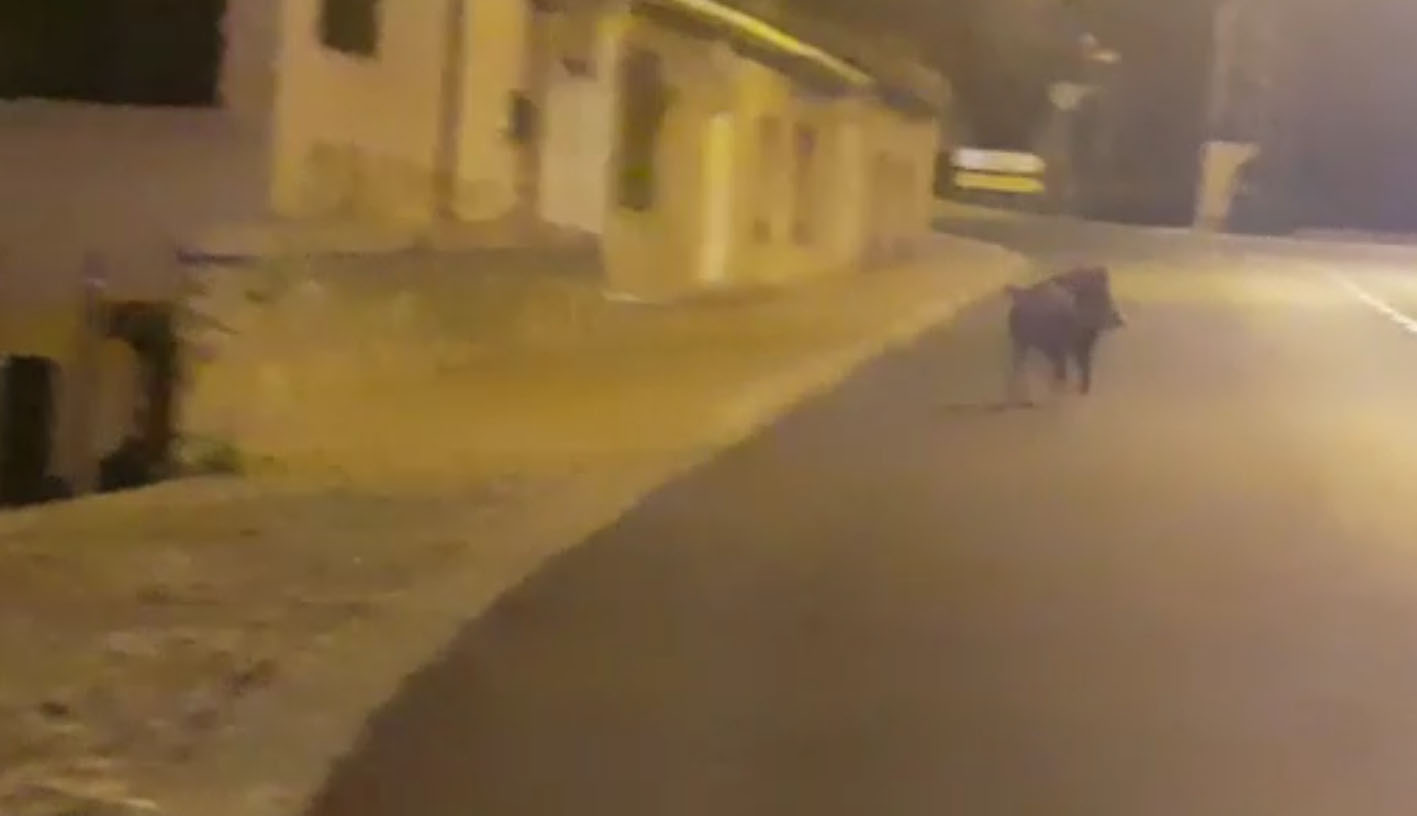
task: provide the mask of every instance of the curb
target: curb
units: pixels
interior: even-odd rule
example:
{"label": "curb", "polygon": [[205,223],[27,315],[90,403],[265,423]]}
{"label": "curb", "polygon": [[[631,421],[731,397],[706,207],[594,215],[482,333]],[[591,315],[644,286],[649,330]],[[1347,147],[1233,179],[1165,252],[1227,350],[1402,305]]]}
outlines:
{"label": "curb", "polygon": [[755,399],[751,394],[738,402],[730,412],[738,416],[727,421],[734,431],[726,436],[736,441],[768,426],[796,406],[834,389],[852,377],[860,367],[879,357],[912,345],[928,332],[952,319],[968,307],[985,299],[1008,280],[1009,276],[1000,274],[998,281],[991,280],[968,287],[956,297],[938,302],[900,319],[881,336],[822,356],[793,372],[790,378],[778,377],[754,390],[762,395]]}

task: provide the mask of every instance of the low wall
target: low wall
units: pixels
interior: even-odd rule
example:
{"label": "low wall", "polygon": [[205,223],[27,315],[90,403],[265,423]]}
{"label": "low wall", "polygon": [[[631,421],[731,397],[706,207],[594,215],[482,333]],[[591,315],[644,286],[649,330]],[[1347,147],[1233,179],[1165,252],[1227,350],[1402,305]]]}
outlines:
{"label": "low wall", "polygon": [[[598,258],[592,250],[580,248],[483,250],[444,254],[417,252],[346,258],[269,260],[249,265],[205,266],[192,270],[193,289],[178,329],[187,357],[179,420],[181,440],[177,458],[188,469],[228,468],[335,476],[387,472],[401,461],[439,458],[439,434],[457,434],[456,406],[479,397],[465,392],[463,374],[514,356],[519,349],[568,347],[600,302]],[[406,456],[399,446],[369,429],[408,434]]]}
{"label": "low wall", "polygon": [[[101,290],[91,289],[77,302],[59,301],[22,314],[26,320],[16,323],[0,318],[14,333],[0,338],[0,368],[11,391],[0,390],[0,462],[16,463],[14,457],[34,459],[18,449],[45,450],[40,459],[5,469],[0,503],[54,499],[98,489],[114,489],[141,486],[165,475],[173,429],[173,402],[178,374],[172,303],[163,301],[116,301],[103,298]],[[20,375],[20,370],[37,362],[50,364],[56,376],[45,380]],[[25,440],[37,434],[44,439]]]}

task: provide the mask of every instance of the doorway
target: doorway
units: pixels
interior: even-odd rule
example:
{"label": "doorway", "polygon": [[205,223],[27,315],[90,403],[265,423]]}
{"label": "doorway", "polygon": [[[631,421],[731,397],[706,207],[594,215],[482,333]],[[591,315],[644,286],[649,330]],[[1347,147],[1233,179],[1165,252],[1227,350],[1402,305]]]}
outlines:
{"label": "doorway", "polygon": [[721,111],[710,118],[706,132],[703,152],[704,216],[704,229],[700,270],[701,283],[718,286],[726,281],[732,230],[735,126],[733,114]]}
{"label": "doorway", "polygon": [[49,471],[55,436],[56,394],[59,376],[58,365],[52,360],[41,357],[16,356],[0,359],[0,438],[0,507],[32,504],[51,498]]}

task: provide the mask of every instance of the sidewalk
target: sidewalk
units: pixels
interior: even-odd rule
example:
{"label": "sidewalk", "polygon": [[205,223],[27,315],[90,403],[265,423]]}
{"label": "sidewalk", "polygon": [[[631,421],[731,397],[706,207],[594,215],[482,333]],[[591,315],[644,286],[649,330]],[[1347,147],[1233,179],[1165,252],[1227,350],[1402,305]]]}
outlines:
{"label": "sidewalk", "polygon": [[[988,245],[940,237],[925,259],[901,268],[826,281],[770,296],[655,309],[608,303],[578,276],[455,273],[413,256],[360,261],[364,284],[339,290],[359,308],[322,309],[333,291],[307,276],[297,320],[270,317],[297,302],[288,298],[245,317],[223,359],[243,358],[199,388],[198,422],[226,426],[243,454],[260,466],[246,480],[207,478],[0,517],[0,811],[10,816],[63,812],[59,804],[92,803],[94,813],[202,816],[291,816],[368,715],[498,594],[623,512],[649,490],[764,425],[799,400],[838,382],[861,362],[912,337],[1026,271],[1022,258]],[[440,282],[412,294],[409,279]],[[221,411],[229,399],[244,413]]]}

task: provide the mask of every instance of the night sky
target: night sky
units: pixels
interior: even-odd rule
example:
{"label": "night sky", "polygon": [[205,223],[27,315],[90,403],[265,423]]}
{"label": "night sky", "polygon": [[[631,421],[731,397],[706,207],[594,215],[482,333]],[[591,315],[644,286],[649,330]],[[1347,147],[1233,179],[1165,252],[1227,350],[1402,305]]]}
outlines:
{"label": "night sky", "polygon": [[[1294,152],[1282,195],[1304,225],[1411,231],[1417,228],[1417,80],[1417,3],[1406,0],[1254,0],[1274,4],[1273,23],[1289,52],[1275,79],[1284,107],[1275,125]],[[1082,23],[1124,56],[1120,91],[1124,134],[1115,157],[1122,175],[1179,191],[1194,184],[1194,154],[1202,137],[1211,58],[1210,1],[1160,3],[1149,0],[1077,0]],[[1059,67],[1055,55],[1049,55],[1039,30],[986,24],[965,28],[955,36],[975,41],[961,52],[964,59],[943,61],[952,71],[977,140],[1025,146],[1040,106],[1038,87]],[[1157,214],[1157,220],[1176,220],[1188,205],[1177,196]],[[989,5],[1022,13],[1029,0],[990,0]]]}
{"label": "night sky", "polygon": [[[1028,148],[1048,108],[1048,83],[1078,71],[1080,32],[1090,31],[1123,55],[1117,98],[1121,135],[1114,158],[1122,175],[1181,194],[1193,188],[1196,156],[1203,131],[1211,57],[1210,0],[754,0],[743,5],[790,6],[800,15],[832,17],[859,31],[908,32],[920,50],[951,76],[970,141],[984,146]],[[1289,49],[1289,64],[1281,81],[1288,95],[1280,127],[1293,150],[1285,170],[1292,186],[1286,195],[1301,205],[1308,219],[1329,225],[1417,229],[1417,90],[1411,53],[1417,41],[1417,2],[1409,0],[1251,0],[1277,4],[1275,23]],[[173,104],[204,104],[214,91],[211,54],[220,47],[211,26],[223,0],[110,0],[0,0],[0,98],[38,90],[49,96]],[[1175,196],[1164,208],[1178,215],[1190,204]],[[132,14],[113,17],[116,9],[143,9],[152,19]]]}
{"label": "night sky", "polygon": [[1295,47],[1294,109],[1286,124],[1292,129],[1300,152],[1297,182],[1310,212],[1330,225],[1409,231],[1417,227],[1417,82],[1413,79],[1417,33],[1417,5],[1407,0],[1353,0],[1343,3],[1304,0],[1285,17],[1293,30],[1287,39]]}

